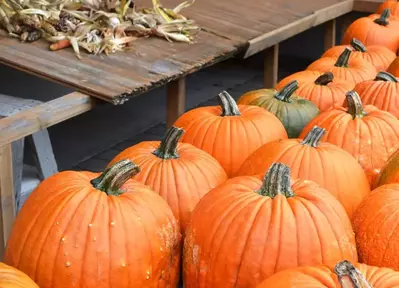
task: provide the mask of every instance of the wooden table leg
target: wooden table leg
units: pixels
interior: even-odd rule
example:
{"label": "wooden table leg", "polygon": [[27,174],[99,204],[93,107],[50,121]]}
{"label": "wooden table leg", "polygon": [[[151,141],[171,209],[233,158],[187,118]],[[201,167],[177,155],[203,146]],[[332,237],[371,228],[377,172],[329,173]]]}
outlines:
{"label": "wooden table leg", "polygon": [[324,45],[324,47],[325,51],[334,46],[335,46],[336,42],[336,20],[334,19],[325,23]]}
{"label": "wooden table leg", "polygon": [[0,147],[0,198],[1,204],[0,219],[1,223],[0,238],[0,259],[3,259],[6,243],[11,231],[12,226],[14,222],[15,216],[15,202],[13,184],[13,176],[12,155],[12,151],[11,144],[7,144]]}
{"label": "wooden table leg", "polygon": [[264,67],[264,84],[265,88],[273,88],[276,86],[278,79],[278,64],[279,44],[277,44],[265,50]]}
{"label": "wooden table leg", "polygon": [[178,118],[179,116],[185,112],[185,78],[183,77],[169,83],[167,87],[167,128],[170,128]]}

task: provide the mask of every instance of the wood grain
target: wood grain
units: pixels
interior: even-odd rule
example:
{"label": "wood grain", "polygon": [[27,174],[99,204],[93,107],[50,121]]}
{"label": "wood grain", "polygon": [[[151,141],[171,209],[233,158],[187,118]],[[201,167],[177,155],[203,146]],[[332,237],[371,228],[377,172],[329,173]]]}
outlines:
{"label": "wood grain", "polygon": [[179,116],[185,112],[185,100],[186,84],[185,78],[180,78],[176,80],[169,83],[167,88],[167,128],[170,128],[178,118]]}

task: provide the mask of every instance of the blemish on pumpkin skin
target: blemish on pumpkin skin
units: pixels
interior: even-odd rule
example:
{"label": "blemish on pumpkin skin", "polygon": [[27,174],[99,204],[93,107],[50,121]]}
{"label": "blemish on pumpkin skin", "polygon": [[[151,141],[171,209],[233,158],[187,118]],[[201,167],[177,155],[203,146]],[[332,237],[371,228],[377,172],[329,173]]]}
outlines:
{"label": "blemish on pumpkin skin", "polygon": [[61,242],[65,242],[66,238],[64,237],[62,237],[61,240]]}
{"label": "blemish on pumpkin skin", "polygon": [[93,224],[91,223],[87,225],[90,227],[92,227]]}
{"label": "blemish on pumpkin skin", "polygon": [[56,224],[57,225],[61,224],[57,221]]}
{"label": "blemish on pumpkin skin", "polygon": [[96,237],[93,237],[93,242],[94,242],[98,239]]}
{"label": "blemish on pumpkin skin", "polygon": [[66,267],[70,267],[71,264],[68,260],[65,264]]}
{"label": "blemish on pumpkin skin", "polygon": [[115,222],[113,220],[110,224],[111,226],[115,226]]}

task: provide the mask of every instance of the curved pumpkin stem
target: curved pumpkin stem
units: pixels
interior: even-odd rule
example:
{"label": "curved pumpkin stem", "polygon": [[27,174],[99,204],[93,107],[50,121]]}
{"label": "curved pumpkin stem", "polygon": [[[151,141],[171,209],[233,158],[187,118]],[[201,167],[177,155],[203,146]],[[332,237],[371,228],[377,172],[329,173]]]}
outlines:
{"label": "curved pumpkin stem", "polygon": [[351,114],[354,120],[356,118],[361,118],[367,115],[368,114],[364,111],[363,106],[361,99],[359,95],[356,91],[350,91],[346,93],[346,99],[348,108],[347,113]]}
{"label": "curved pumpkin stem", "polygon": [[367,49],[365,45],[359,40],[355,38],[352,38],[351,42],[350,43],[350,44],[356,51],[361,52],[367,52]]}
{"label": "curved pumpkin stem", "polygon": [[227,91],[224,91],[218,94],[218,95],[221,107],[222,107],[222,111],[223,111],[221,116],[240,116],[241,114],[240,112],[237,104],[233,98]]}
{"label": "curved pumpkin stem", "polygon": [[274,97],[279,100],[282,101],[286,102],[290,102],[290,98],[293,94],[299,87],[299,84],[297,80],[293,80],[276,93],[275,93]]}
{"label": "curved pumpkin stem", "polygon": [[340,55],[337,60],[335,64],[336,67],[348,67],[349,59],[352,51],[351,48],[347,47],[345,49]]}
{"label": "curved pumpkin stem", "polygon": [[303,145],[307,145],[313,147],[318,147],[319,144],[321,139],[324,135],[326,131],[324,128],[319,127],[315,125],[312,129],[312,130],[308,132],[308,133],[304,138],[301,143]]}
{"label": "curved pumpkin stem", "polygon": [[273,163],[264,178],[263,183],[261,187],[257,192],[258,194],[272,198],[276,197],[278,195],[283,195],[288,198],[295,196],[291,188],[290,175],[290,168],[282,163]]}
{"label": "curved pumpkin stem", "polygon": [[135,175],[140,172],[140,168],[135,164],[129,160],[121,160],[113,165],[109,168],[104,171],[100,176],[90,181],[93,187],[104,192],[108,195],[112,195],[117,196],[121,195],[123,192],[120,188],[126,181]]}
{"label": "curved pumpkin stem", "polygon": [[184,132],[185,131],[181,128],[177,128],[179,127],[172,126],[167,132],[164,138],[161,142],[159,146],[153,153],[153,154],[162,159],[174,159],[179,158],[179,156],[177,152],[177,145]]}
{"label": "curved pumpkin stem", "polygon": [[398,83],[399,81],[397,80],[395,76],[388,72],[382,71],[376,75],[375,81],[380,81],[393,82]]}
{"label": "curved pumpkin stem", "polygon": [[[373,288],[373,286],[369,283],[361,272],[353,266],[353,264],[346,260],[340,262],[335,266],[334,271],[337,276],[339,281],[342,288]],[[350,281],[350,282],[343,280],[347,277],[350,279],[345,279]]]}
{"label": "curved pumpkin stem", "polygon": [[326,72],[317,78],[314,82],[317,85],[323,85],[323,86],[327,85],[333,81],[334,80],[334,76],[332,72]]}
{"label": "curved pumpkin stem", "polygon": [[391,9],[388,8],[384,9],[382,13],[381,13],[379,18],[374,20],[374,24],[375,23],[379,25],[385,26],[389,25],[389,20],[388,20],[390,16],[390,10]]}

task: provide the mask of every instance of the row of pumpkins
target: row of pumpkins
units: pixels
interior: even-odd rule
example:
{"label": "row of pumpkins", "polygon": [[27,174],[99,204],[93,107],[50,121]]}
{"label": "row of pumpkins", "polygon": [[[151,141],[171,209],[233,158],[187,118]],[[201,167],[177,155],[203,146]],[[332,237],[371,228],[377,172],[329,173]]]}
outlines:
{"label": "row of pumpkins", "polygon": [[358,19],[348,29],[344,38],[344,45],[333,47],[305,70],[283,79],[276,88],[253,91],[242,96],[237,103],[226,91],[219,94],[220,106],[196,108],[182,115],[161,141],[145,141],[126,149],[114,158],[103,173],[68,171],[61,172],[43,181],[28,199],[18,215],[7,245],[5,263],[0,266],[0,287],[37,287],[29,277],[42,288],[79,287],[118,287],[177,287],[182,269],[184,287],[377,287],[382,288],[399,287],[399,175],[399,150],[395,152],[399,139],[399,74],[399,61],[395,54],[399,43],[399,21],[389,18],[390,11],[399,17],[398,1],[387,1],[381,9],[380,14]]}

